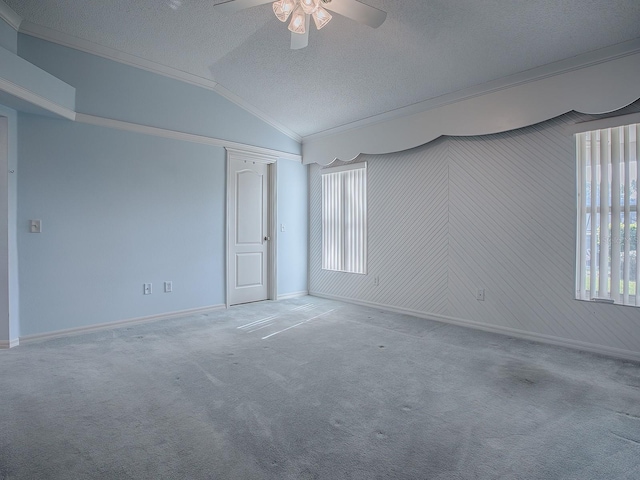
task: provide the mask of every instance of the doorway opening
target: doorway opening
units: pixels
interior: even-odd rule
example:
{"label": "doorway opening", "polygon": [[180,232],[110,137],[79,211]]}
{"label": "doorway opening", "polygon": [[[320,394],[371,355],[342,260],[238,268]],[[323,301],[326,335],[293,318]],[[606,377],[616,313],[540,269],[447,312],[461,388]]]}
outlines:
{"label": "doorway opening", "polygon": [[227,277],[226,300],[227,307],[234,305],[277,298],[276,266],[277,244],[276,230],[277,218],[276,174],[277,168],[277,157],[239,150],[227,149]]}

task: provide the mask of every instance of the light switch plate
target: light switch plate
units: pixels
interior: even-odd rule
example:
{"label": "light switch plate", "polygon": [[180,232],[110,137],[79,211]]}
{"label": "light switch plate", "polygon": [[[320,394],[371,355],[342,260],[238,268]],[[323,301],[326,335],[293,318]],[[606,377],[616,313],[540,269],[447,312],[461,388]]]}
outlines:
{"label": "light switch plate", "polygon": [[42,229],[41,228],[41,220],[37,219],[39,220],[30,220],[30,232],[33,233],[41,233]]}

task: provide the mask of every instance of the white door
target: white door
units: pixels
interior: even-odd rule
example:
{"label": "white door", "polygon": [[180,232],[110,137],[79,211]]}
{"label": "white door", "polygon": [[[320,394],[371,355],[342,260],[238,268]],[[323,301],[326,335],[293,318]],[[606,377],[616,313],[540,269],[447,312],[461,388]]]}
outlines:
{"label": "white door", "polygon": [[268,247],[269,239],[268,216],[269,183],[268,178],[268,164],[234,158],[230,155],[228,166],[229,170],[228,181],[228,207],[229,221],[228,244],[229,248],[228,257],[229,276],[228,281],[228,301],[230,305],[264,300],[268,299]]}

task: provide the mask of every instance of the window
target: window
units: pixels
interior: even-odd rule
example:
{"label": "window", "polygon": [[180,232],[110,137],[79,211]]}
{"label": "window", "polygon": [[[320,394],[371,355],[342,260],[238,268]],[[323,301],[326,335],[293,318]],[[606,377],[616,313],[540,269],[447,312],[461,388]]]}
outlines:
{"label": "window", "polygon": [[640,123],[621,127],[607,128],[580,133],[576,137],[578,212],[577,226],[576,299],[591,300],[627,305],[640,306],[640,296],[637,289],[640,282],[640,271],[637,252],[638,196],[640,145]]}
{"label": "window", "polygon": [[367,227],[366,190],[367,177],[366,162],[356,164],[327,168],[321,170],[322,178],[322,269],[362,274],[366,274]]}

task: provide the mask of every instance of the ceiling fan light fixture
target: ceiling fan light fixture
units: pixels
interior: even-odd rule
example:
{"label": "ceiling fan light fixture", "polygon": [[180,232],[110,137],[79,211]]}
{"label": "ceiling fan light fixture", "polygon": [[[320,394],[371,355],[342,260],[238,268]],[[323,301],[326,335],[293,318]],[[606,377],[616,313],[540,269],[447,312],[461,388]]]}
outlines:
{"label": "ceiling fan light fixture", "polygon": [[332,19],[332,15],[325,9],[321,5],[313,12],[312,16],[317,29],[319,30],[328,24],[331,19]]}
{"label": "ceiling fan light fixture", "polygon": [[273,3],[273,10],[277,18],[282,22],[286,22],[289,17],[293,11],[295,6],[295,0],[279,0]]}
{"label": "ceiling fan light fixture", "polygon": [[319,5],[319,0],[300,0],[300,3],[303,10],[305,14],[312,14],[318,9]]}
{"label": "ceiling fan light fixture", "polygon": [[294,11],[291,17],[291,20],[288,28],[292,33],[303,34],[306,32],[306,16],[302,7],[298,6]]}

